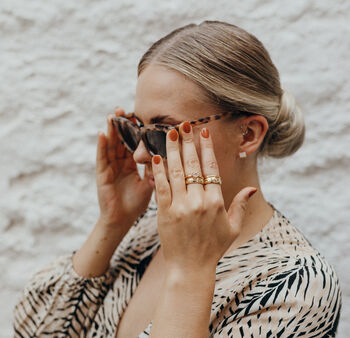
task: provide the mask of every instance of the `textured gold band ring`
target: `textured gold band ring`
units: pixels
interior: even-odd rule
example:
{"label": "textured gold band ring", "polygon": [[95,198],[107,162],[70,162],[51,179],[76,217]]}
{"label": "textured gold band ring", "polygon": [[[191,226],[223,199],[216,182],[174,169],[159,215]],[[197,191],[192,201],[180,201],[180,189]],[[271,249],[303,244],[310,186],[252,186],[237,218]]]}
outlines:
{"label": "textured gold band ring", "polygon": [[204,185],[213,183],[218,184],[222,184],[222,181],[220,176],[212,175],[206,175],[204,181]]}
{"label": "textured gold band ring", "polygon": [[199,175],[186,175],[185,178],[185,183],[187,184],[191,184],[195,183],[204,184],[204,177]]}

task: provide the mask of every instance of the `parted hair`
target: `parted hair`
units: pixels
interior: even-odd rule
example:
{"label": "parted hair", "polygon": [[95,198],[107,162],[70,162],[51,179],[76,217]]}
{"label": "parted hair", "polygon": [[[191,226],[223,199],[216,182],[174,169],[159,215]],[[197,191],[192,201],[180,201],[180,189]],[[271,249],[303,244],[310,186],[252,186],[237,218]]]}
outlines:
{"label": "parted hair", "polygon": [[279,73],[272,61],[268,52],[260,41],[253,35],[235,25],[224,22],[206,20],[199,24],[192,23],[176,29],[152,44],[142,57],[138,65],[138,77],[148,64],[158,64],[179,71],[200,86],[207,100],[223,111],[238,111],[262,115],[267,119],[269,128],[259,149],[258,155],[279,158],[288,156],[296,152],[303,144],[305,133],[305,127],[303,114],[293,95],[281,88]]}

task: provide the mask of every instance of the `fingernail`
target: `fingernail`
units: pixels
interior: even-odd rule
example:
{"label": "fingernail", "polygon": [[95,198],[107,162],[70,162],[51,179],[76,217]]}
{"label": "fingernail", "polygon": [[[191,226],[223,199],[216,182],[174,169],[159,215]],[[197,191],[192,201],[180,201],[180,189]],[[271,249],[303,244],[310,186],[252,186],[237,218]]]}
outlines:
{"label": "fingernail", "polygon": [[191,129],[191,127],[190,123],[186,121],[185,123],[184,121],[183,127],[183,131],[186,133],[190,133]]}
{"label": "fingernail", "polygon": [[258,189],[256,187],[255,190],[250,191],[248,195],[249,198],[254,194],[256,193]]}
{"label": "fingernail", "polygon": [[172,141],[176,141],[178,138],[178,134],[176,130],[177,129],[173,129],[169,132],[169,136]]}
{"label": "fingernail", "polygon": [[201,133],[202,137],[207,138],[209,137],[209,130],[207,128],[203,128],[201,131]]}
{"label": "fingernail", "polygon": [[155,164],[159,164],[161,160],[161,159],[160,155],[154,155],[153,157],[153,161]]}

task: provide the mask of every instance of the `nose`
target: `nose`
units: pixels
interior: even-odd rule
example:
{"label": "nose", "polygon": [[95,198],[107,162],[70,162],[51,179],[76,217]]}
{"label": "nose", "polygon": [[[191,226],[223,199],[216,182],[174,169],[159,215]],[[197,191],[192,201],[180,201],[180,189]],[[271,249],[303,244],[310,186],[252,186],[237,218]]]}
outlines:
{"label": "nose", "polygon": [[136,149],[133,154],[134,161],[137,163],[142,164],[151,163],[152,157],[150,153],[147,150],[142,140],[141,139]]}

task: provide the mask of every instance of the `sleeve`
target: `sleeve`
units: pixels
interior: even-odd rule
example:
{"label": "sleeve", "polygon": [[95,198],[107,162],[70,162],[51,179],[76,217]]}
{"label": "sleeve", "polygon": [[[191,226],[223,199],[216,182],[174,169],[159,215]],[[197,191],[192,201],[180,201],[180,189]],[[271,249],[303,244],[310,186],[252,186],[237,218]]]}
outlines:
{"label": "sleeve", "polygon": [[327,268],[312,266],[302,266],[274,274],[252,288],[240,301],[237,296],[227,305],[224,317],[211,337],[215,338],[224,337],[300,337],[335,337],[340,315],[341,305],[341,293],[338,280],[334,272],[328,273]]}
{"label": "sleeve", "polygon": [[[85,337],[94,320],[96,314],[119,271],[119,267],[110,265],[108,270],[102,276],[88,278],[78,275],[73,268],[72,260],[75,250],[72,253],[59,257],[36,273],[26,285],[19,300],[13,310],[13,325],[16,337],[40,337],[45,336],[66,337]],[[114,256],[123,252],[140,226],[141,219],[146,219],[157,210],[151,202],[145,212],[139,216],[123,239],[116,250]]]}
{"label": "sleeve", "polygon": [[26,285],[19,301],[14,308],[14,318],[13,322],[15,334],[15,337],[34,337],[58,334],[61,336],[79,336],[89,328],[97,311],[107,292],[114,278],[113,273],[111,269],[107,270],[105,274],[97,277],[89,278],[83,277],[77,274],[73,268],[72,259],[75,252],[59,257],[36,273]]}

